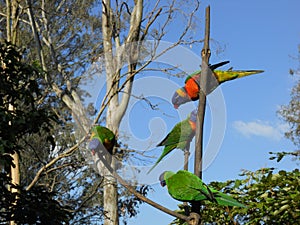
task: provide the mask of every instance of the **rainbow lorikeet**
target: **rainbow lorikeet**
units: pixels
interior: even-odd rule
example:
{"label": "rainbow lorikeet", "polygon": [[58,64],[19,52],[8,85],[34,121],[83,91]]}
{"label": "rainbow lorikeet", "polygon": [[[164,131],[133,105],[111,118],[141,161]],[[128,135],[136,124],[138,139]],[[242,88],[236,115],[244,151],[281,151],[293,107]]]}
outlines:
{"label": "rainbow lorikeet", "polygon": [[[207,95],[217,88],[220,84],[225,82],[231,80],[247,76],[264,72],[263,70],[230,70],[224,71],[218,70],[214,70],[215,66],[216,65],[218,66],[226,64],[223,61],[223,64],[221,63],[210,66],[209,67],[208,79],[209,84],[209,88],[207,89],[205,94]],[[195,101],[199,99],[199,88],[200,86],[198,82],[201,74],[200,70],[191,74],[186,78],[184,87],[177,89],[172,98],[172,102],[175,108],[177,108],[181,105],[190,101]]]}
{"label": "rainbow lorikeet", "polygon": [[188,117],[184,120],[176,124],[174,127],[171,131],[157,146],[165,146],[163,151],[161,155],[156,162],[148,172],[149,173],[153,170],[156,165],[168,154],[175,148],[179,149],[184,150],[187,146],[192,140],[195,135],[196,126],[197,110],[193,110]]}
{"label": "rainbow lorikeet", "polygon": [[114,146],[115,146],[116,142],[115,136],[113,132],[107,128],[102,126],[97,125],[92,128],[92,133],[90,139],[90,141],[88,147],[92,152],[93,156],[94,155],[96,150],[102,152],[104,151],[103,147],[111,154],[112,154]]}
{"label": "rainbow lorikeet", "polygon": [[175,199],[181,201],[186,202],[203,201],[207,200],[216,203],[220,205],[229,206],[245,207],[246,206],[234,199],[230,196],[207,186],[199,177],[188,171],[184,170],[180,170],[176,173],[170,171],[166,171],[161,174],[159,178],[160,182],[163,187],[167,186],[169,194]]}

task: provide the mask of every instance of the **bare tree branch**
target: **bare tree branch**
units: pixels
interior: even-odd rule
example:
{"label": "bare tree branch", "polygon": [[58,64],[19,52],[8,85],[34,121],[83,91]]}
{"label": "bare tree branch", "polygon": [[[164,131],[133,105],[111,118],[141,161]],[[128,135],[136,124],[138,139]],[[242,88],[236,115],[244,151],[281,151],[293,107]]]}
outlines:
{"label": "bare tree branch", "polygon": [[73,152],[77,150],[81,143],[82,143],[86,140],[87,136],[84,136],[80,141],[68,150],[63,153],[59,155],[53,159],[48,163],[42,167],[40,169],[37,173],[36,175],[32,181],[26,188],[27,191],[31,189],[36,183],[39,179],[42,173],[47,169],[53,165],[59,160],[63,158],[67,157],[73,154]]}

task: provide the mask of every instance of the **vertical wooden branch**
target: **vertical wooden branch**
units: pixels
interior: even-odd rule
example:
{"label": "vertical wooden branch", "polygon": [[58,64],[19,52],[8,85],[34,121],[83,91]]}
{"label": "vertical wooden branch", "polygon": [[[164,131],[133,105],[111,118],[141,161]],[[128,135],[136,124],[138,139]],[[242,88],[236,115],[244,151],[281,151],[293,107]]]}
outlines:
{"label": "vertical wooden branch", "polygon": [[6,0],[6,29],[7,35],[6,37],[8,42],[12,41],[11,40],[11,2],[10,0]]}
{"label": "vertical wooden branch", "polygon": [[187,170],[188,172],[188,164],[190,152],[190,142],[188,145],[184,150],[184,170]]}
{"label": "vertical wooden branch", "polygon": [[[184,150],[184,170],[188,171],[188,168],[189,164],[188,164],[190,152],[190,142]],[[186,202],[183,203],[184,207],[185,215],[189,216],[188,215],[190,214],[189,209],[188,203]]]}
{"label": "vertical wooden branch", "polygon": [[[205,22],[205,35],[204,46],[201,52],[202,60],[201,68],[200,85],[199,98],[197,118],[196,135],[195,155],[194,166],[194,174],[201,178],[202,178],[202,166],[203,144],[203,129],[205,113],[206,103],[206,88],[207,82],[208,66],[210,55],[209,43],[210,33],[210,6],[206,7]],[[197,202],[192,204],[192,212],[199,213],[200,209],[200,204],[201,203]]]}

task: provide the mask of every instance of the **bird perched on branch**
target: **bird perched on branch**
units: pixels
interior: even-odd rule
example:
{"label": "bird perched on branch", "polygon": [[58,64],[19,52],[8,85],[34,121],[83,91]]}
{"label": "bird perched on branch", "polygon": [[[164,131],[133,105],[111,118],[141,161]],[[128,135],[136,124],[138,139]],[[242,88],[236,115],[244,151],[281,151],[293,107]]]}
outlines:
{"label": "bird perched on branch", "polygon": [[[232,80],[243,77],[264,72],[263,70],[233,70],[231,69],[226,71],[216,70],[215,69],[229,62],[230,61],[225,61],[214,65],[210,65],[207,78],[207,84],[205,88],[205,94],[207,95],[217,88],[220,84],[230,80]],[[190,101],[195,101],[199,99],[199,90],[200,86],[199,81],[201,72],[200,70],[191,74],[186,78],[184,87],[177,89],[172,98],[172,102],[175,108],[177,108],[181,105]]]}
{"label": "bird perched on branch", "polygon": [[113,132],[107,128],[102,126],[97,125],[92,128],[92,133],[90,139],[90,141],[88,147],[92,152],[93,156],[95,153],[95,151],[103,152],[105,149],[111,154],[112,154],[114,146],[115,146],[116,142],[115,136]]}
{"label": "bird perched on branch", "polygon": [[227,206],[231,206],[244,207],[246,206],[234,199],[230,196],[207,186],[199,177],[188,171],[184,170],[180,170],[176,173],[170,171],[166,171],[161,174],[159,178],[161,186],[167,186],[168,191],[172,198],[180,201],[187,202],[202,201],[206,200],[217,203],[217,204]]}
{"label": "bird perched on branch", "polygon": [[187,145],[189,145],[195,135],[196,126],[197,110],[193,110],[188,117],[184,120],[176,124],[169,134],[157,145],[157,147],[161,146],[165,146],[163,151],[161,155],[153,166],[148,172],[149,173],[153,170],[156,165],[168,154],[175,148],[183,150],[187,148]]}

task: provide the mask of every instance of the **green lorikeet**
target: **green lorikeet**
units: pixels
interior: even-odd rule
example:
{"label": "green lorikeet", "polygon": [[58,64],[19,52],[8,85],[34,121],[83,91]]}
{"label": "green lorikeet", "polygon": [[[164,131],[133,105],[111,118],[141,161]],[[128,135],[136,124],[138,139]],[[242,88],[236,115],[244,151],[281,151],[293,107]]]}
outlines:
{"label": "green lorikeet", "polygon": [[177,200],[185,202],[201,201],[206,200],[217,203],[217,204],[227,206],[231,206],[246,207],[228,195],[209,187],[205,184],[203,182],[199,177],[188,171],[180,170],[176,173],[170,171],[166,171],[160,175],[159,179],[162,186],[167,185],[168,191],[171,196],[172,197]]}
{"label": "green lorikeet", "polygon": [[102,152],[104,151],[103,146],[104,146],[107,151],[111,154],[112,154],[113,149],[116,142],[115,136],[113,132],[107,128],[102,126],[97,125],[92,128],[92,132],[88,148],[91,150],[93,155],[94,155],[96,150]]}
{"label": "green lorikeet", "polygon": [[193,110],[188,117],[188,118],[176,124],[169,134],[156,146],[165,146],[163,151],[161,155],[153,166],[148,172],[149,173],[153,170],[156,165],[168,154],[175,148],[179,149],[184,150],[187,146],[192,140],[195,134],[196,126],[197,110]]}
{"label": "green lorikeet", "polygon": [[[198,84],[199,78],[201,74],[201,71],[196,71],[187,77],[185,81],[185,86],[179,89],[177,89],[172,98],[172,102],[174,106],[174,108],[178,108],[181,105],[187,102],[191,101],[195,101],[199,99],[199,89],[200,85]],[[223,71],[219,70],[215,70],[215,71],[212,69],[214,65],[210,66],[209,67],[210,71],[209,72],[207,82],[209,83],[209,87],[206,91],[206,95],[210,94],[213,90],[217,88],[220,84],[225,82],[231,80],[247,76],[264,72],[263,70],[235,70],[237,71],[231,70]]]}

